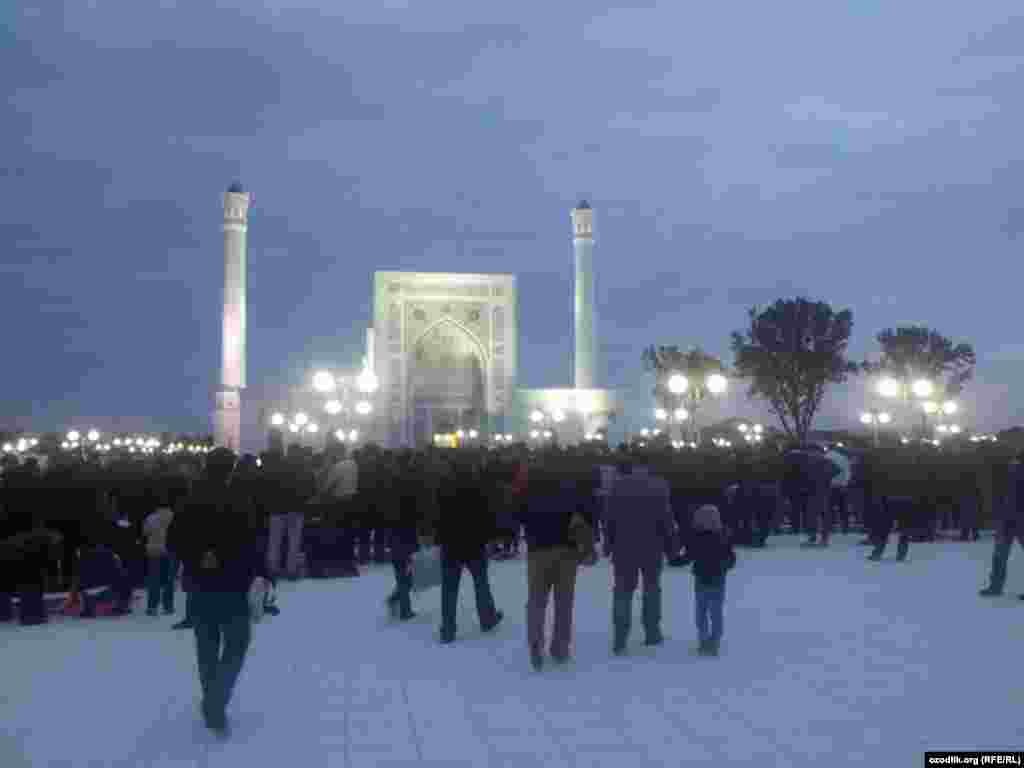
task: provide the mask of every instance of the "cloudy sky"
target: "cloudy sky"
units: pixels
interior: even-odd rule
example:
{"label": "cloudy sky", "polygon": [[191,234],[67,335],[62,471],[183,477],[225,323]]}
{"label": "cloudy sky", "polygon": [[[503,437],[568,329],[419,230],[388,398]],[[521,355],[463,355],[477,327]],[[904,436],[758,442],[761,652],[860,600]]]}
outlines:
{"label": "cloudy sky", "polygon": [[[316,362],[357,362],[370,313],[373,270],[513,272],[519,276],[523,386],[565,386],[571,379],[571,249],[569,209],[583,196],[595,205],[600,318],[606,382],[626,393],[634,426],[643,426],[651,404],[638,356],[645,343],[698,344],[729,359],[728,332],[744,325],[746,307],[801,293],[854,309],[856,357],[875,354],[874,333],[899,323],[924,323],[976,346],[981,365],[965,399],[968,423],[991,427],[1024,421],[1024,341],[1016,317],[1024,243],[1024,105],[1024,10],[1018,1],[855,0],[709,3],[505,2],[454,0],[266,0],[203,1],[21,0],[8,9],[0,60],[5,96],[0,109],[0,301],[6,326],[0,424],[41,429],[91,421],[106,427],[206,429],[219,359],[219,305],[222,275],[221,194],[237,178],[255,195],[250,220],[250,380],[265,387],[295,381]],[[863,382],[830,397],[819,424],[848,421],[867,402]],[[755,414],[738,390],[721,411]]]}

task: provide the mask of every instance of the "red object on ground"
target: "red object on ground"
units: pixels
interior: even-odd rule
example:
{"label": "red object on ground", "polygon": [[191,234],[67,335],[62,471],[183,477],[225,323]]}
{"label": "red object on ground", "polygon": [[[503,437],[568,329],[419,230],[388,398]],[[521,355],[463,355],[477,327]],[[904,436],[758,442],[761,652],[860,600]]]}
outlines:
{"label": "red object on ground", "polygon": [[72,592],[66,599],[61,609],[61,613],[66,616],[79,617],[83,610],[83,601],[80,593],[76,592]]}

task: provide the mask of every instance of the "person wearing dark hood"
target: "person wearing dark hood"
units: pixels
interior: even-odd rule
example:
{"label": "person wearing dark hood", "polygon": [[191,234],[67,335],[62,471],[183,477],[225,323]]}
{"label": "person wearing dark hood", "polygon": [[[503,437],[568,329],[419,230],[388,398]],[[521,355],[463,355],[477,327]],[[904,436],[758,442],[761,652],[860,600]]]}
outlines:
{"label": "person wearing dark hood", "polygon": [[722,527],[719,511],[714,505],[703,505],[695,511],[694,520],[695,532],[693,545],[694,559],[693,570],[694,578],[696,621],[699,643],[698,654],[717,657],[723,632],[723,607],[725,594],[726,572],[736,565],[735,553]]}
{"label": "person wearing dark hood", "polygon": [[173,519],[168,531],[168,546],[182,561],[193,588],[193,610],[199,678],[202,690],[202,713],[207,727],[223,735],[228,729],[226,709],[243,665],[251,637],[249,593],[256,579],[268,578],[267,567],[251,527],[250,513],[230,489],[230,478],[235,465],[235,453],[225,448],[218,448],[208,455],[204,475]]}

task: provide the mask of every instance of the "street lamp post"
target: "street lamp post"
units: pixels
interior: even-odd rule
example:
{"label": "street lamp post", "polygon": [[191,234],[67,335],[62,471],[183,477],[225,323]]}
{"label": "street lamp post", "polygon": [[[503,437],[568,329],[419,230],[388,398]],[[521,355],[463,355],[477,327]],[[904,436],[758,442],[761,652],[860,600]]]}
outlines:
{"label": "street lamp post", "polygon": [[660,408],[655,409],[655,417],[656,421],[667,423],[670,441],[674,443],[683,439],[682,431],[684,423],[690,419],[690,413],[685,407],[678,407],[671,410]]}
{"label": "street lamp post", "polygon": [[936,386],[932,381],[926,378],[915,378],[909,377],[901,378],[887,376],[878,381],[878,391],[883,397],[902,400],[905,410],[910,410],[911,398],[915,398],[917,402],[921,403],[922,410],[921,417],[921,437],[927,437],[927,419],[929,415],[945,408],[949,405],[954,409],[948,413],[956,412],[956,404],[951,401],[939,404],[931,399],[936,391]]}
{"label": "street lamp post", "polygon": [[876,409],[872,409],[861,413],[860,418],[861,423],[871,426],[873,430],[873,443],[875,448],[879,447],[880,443],[880,436],[879,429],[880,425],[885,425],[891,423],[891,416],[888,412],[879,411]]}
{"label": "street lamp post", "polygon": [[[326,426],[322,429],[310,419],[309,409],[301,409],[289,415],[284,411],[273,412],[269,422],[272,439],[290,434],[295,439],[302,440],[305,436],[322,435],[325,449],[332,436],[340,442],[350,441],[355,442],[365,421],[374,413],[374,396],[379,388],[379,380],[364,357],[362,368],[358,373],[352,371],[345,373],[324,369],[317,370],[311,375],[312,392],[327,398],[322,404]],[[318,412],[321,407],[305,393],[300,399],[300,404]]]}
{"label": "street lamp post", "polygon": [[[952,416],[959,411],[959,406],[955,401],[951,400],[940,402],[933,400],[927,400],[922,403],[923,418],[927,427],[927,419],[932,416],[939,418],[946,416]],[[946,425],[938,424],[936,428],[938,432],[949,432],[938,428]]]}
{"label": "street lamp post", "polygon": [[723,374],[716,372],[708,374],[701,379],[693,381],[681,373],[676,372],[669,375],[666,384],[672,402],[665,405],[672,405],[671,412],[668,407],[661,407],[656,412],[656,416],[661,412],[667,422],[670,412],[676,424],[689,421],[695,444],[700,442],[700,432],[696,417],[699,406],[708,395],[718,396],[724,393],[728,386],[728,380]]}
{"label": "street lamp post", "polygon": [[755,445],[763,442],[764,427],[759,423],[751,425],[745,423],[741,423],[737,426],[737,430],[742,434],[744,439],[748,444]]}

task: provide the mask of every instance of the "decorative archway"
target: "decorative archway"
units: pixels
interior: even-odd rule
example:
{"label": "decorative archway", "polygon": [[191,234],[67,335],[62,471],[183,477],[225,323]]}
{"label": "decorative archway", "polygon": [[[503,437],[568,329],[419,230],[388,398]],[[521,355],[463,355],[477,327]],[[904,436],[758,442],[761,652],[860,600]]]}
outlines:
{"label": "decorative archway", "polygon": [[445,316],[427,328],[411,346],[407,363],[408,379],[408,403],[411,428],[410,436],[414,444],[431,442],[434,434],[462,428],[481,428],[486,421],[488,360],[485,348],[471,331],[453,318]]}

